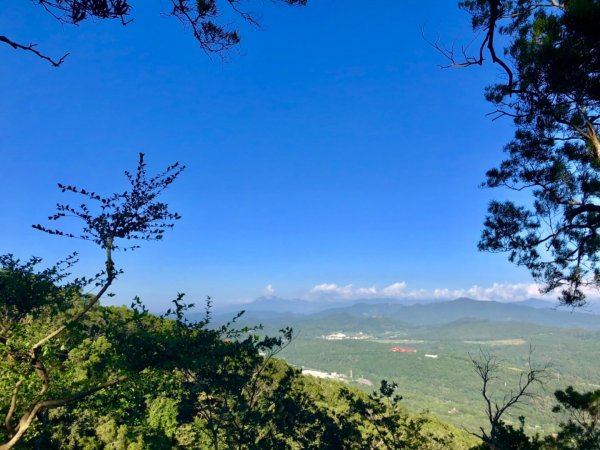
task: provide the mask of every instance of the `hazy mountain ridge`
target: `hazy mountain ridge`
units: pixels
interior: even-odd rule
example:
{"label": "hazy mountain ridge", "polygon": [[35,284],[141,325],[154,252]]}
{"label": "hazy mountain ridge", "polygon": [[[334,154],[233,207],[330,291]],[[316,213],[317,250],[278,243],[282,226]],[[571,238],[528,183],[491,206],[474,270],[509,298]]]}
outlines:
{"label": "hazy mountain ridge", "polygon": [[410,305],[447,302],[451,300],[439,300],[431,299],[427,300],[407,299],[374,298],[366,299],[339,300],[328,299],[315,301],[300,299],[290,299],[272,296],[266,297],[264,296],[247,303],[237,303],[222,305],[216,304],[214,307],[215,312],[219,314],[234,312],[244,310],[248,312],[252,311],[269,312],[278,312],[309,315],[331,309],[340,309],[363,303],[375,305],[380,304],[387,304]]}
{"label": "hazy mountain ridge", "polygon": [[[272,305],[267,300],[255,303],[253,307],[248,308],[240,321],[245,324],[255,324],[263,322],[278,326],[289,325],[298,329],[308,325],[313,329],[331,330],[333,328],[341,331],[348,330],[369,329],[379,331],[446,324],[468,318],[497,322],[523,322],[552,327],[565,328],[578,328],[590,330],[600,330],[600,315],[575,311],[527,306],[532,302],[504,303],[493,301],[484,301],[462,298],[457,300],[414,304],[405,304],[396,302],[364,303],[355,303],[348,306],[339,305],[311,313],[296,312],[304,308],[304,301],[300,300],[291,304],[294,311],[286,311],[287,301],[281,301],[279,307],[262,310],[259,306]],[[215,317],[216,322],[224,322],[232,316],[233,312],[220,312]]]}

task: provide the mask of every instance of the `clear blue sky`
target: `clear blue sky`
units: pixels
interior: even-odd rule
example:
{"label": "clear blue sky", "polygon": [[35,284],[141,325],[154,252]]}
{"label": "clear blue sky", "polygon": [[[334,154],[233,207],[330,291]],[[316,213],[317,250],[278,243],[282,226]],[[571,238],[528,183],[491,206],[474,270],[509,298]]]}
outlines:
{"label": "clear blue sky", "polygon": [[124,28],[117,23],[87,22],[78,27],[61,26],[31,2],[11,0],[2,5],[1,32],[17,40],[38,42],[42,50],[55,55],[72,52],[63,67],[56,69],[30,55],[0,46],[0,149],[2,156],[0,250],[26,257],[35,254],[53,262],[73,250],[81,251],[80,274],[100,268],[102,253],[92,245],[45,235],[29,228],[53,212],[55,202],[70,200],[55,187],[58,180],[107,193],[125,187],[122,170],[135,167],[137,152],[145,151],[150,168],[157,171],[176,160],[189,167],[164,198],[184,217],[163,242],[147,244],[135,253],[119,255],[117,261],[127,272],[116,284],[117,302],[129,303],[129,298],[139,293],[153,309],[162,309],[178,290],[198,299],[209,293],[219,303],[253,299],[266,292],[285,297],[351,296],[402,292],[428,296],[435,289],[465,290],[473,286],[509,291],[521,296],[513,284],[532,283],[526,271],[511,266],[502,255],[480,254],[476,247],[488,201],[502,194],[478,188],[486,170],[502,160],[501,148],[511,135],[510,122],[492,122],[485,115],[491,108],[483,99],[482,88],[499,74],[495,68],[441,70],[442,57],[421,37],[421,27],[433,40],[438,33],[445,42],[468,42],[472,37],[468,16],[450,2],[389,1],[385,2],[311,1],[307,8],[288,8],[260,2],[262,30],[241,26],[243,43],[224,58],[206,56],[176,20],[161,15],[161,1],[135,1],[134,22]]}

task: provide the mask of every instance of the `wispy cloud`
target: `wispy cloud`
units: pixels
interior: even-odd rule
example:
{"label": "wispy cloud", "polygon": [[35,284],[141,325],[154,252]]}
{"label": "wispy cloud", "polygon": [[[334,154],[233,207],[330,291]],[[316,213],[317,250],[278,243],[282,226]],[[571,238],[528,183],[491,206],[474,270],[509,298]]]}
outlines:
{"label": "wispy cloud", "polygon": [[468,297],[480,300],[511,301],[516,301],[534,297],[546,297],[551,300],[557,296],[553,295],[542,296],[539,290],[540,286],[535,283],[494,283],[487,287],[476,285],[466,288],[455,289],[443,288],[437,288],[432,290],[420,289],[409,289],[406,281],[399,281],[382,288],[373,287],[354,287],[353,284],[339,285],[332,283],[325,283],[316,285],[310,289],[305,297],[315,299],[325,298],[329,300],[343,300],[363,298],[390,298],[424,300],[436,299],[440,300],[453,299],[461,297]]}

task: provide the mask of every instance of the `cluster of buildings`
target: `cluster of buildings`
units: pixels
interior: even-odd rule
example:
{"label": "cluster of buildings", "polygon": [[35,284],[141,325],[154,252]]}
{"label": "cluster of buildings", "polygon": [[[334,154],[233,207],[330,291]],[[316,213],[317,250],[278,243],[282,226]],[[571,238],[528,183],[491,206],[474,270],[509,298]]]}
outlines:
{"label": "cluster of buildings", "polygon": [[308,375],[319,378],[330,379],[341,381],[347,383],[351,381],[361,384],[369,386],[373,386],[373,383],[368,379],[361,377],[354,379],[352,370],[350,370],[350,374],[349,376],[335,372],[327,372],[314,369],[310,369],[303,367],[301,368],[303,375]]}
{"label": "cluster of buildings", "polygon": [[[340,332],[334,332],[326,335],[322,335],[321,338],[325,340],[335,341],[344,340],[363,340],[372,339],[372,337],[362,332],[351,334],[347,334]],[[417,353],[417,348],[396,346],[391,348],[391,351],[397,353]],[[424,356],[427,358],[435,359],[439,358],[437,354],[425,354]],[[334,376],[330,376],[327,378],[337,378]]]}
{"label": "cluster of buildings", "polygon": [[321,336],[322,339],[329,340],[343,340],[347,339],[360,340],[366,340],[372,337],[362,332],[360,332],[350,335],[340,332],[336,332],[330,334]]}
{"label": "cluster of buildings", "polygon": [[319,378],[339,380],[340,381],[346,381],[349,379],[346,375],[335,372],[326,372],[313,369],[308,369],[302,368],[302,372],[304,375],[308,375]]}

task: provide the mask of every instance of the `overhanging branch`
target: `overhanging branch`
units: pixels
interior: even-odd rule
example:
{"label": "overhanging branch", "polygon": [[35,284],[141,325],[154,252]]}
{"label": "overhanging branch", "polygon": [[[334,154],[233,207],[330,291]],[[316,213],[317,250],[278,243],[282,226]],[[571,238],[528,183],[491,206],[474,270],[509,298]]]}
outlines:
{"label": "overhanging branch", "polygon": [[7,44],[16,50],[21,50],[33,53],[33,54],[42,59],[47,61],[54,67],[59,67],[63,63],[70,53],[66,53],[61,57],[59,59],[55,59],[41,52],[36,49],[36,44],[31,43],[28,45],[23,45],[10,39],[6,36],[0,35],[0,41]]}

